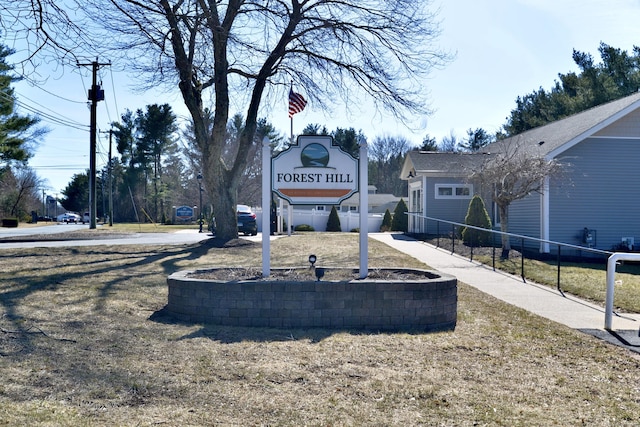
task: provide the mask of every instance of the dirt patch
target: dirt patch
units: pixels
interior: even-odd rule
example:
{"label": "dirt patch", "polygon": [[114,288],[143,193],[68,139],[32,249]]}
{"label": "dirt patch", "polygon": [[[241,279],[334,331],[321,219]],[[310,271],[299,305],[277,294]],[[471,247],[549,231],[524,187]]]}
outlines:
{"label": "dirt patch", "polygon": [[[309,281],[318,280],[318,274],[321,281],[347,281],[360,279],[359,269],[337,268],[323,268],[319,267],[315,269],[304,269],[300,268],[282,269],[274,269],[270,271],[269,277],[263,277],[261,268],[222,268],[200,271],[186,275],[190,278],[223,281],[246,281],[250,280],[263,281],[273,281],[277,280],[288,281]],[[407,269],[371,269],[367,275],[367,280],[411,281],[432,279],[437,275],[426,271]]]}

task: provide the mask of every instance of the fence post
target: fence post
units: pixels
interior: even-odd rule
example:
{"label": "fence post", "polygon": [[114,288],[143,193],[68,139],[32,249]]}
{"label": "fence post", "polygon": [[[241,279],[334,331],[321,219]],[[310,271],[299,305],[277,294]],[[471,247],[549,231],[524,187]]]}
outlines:
{"label": "fence post", "polygon": [[455,226],[456,225],[452,224],[452,234],[451,232],[452,238],[452,253],[455,253]]}
{"label": "fence post", "polygon": [[495,264],[496,258],[495,256],[496,252],[496,243],[495,241],[496,237],[496,233],[492,233],[492,267],[494,272],[496,269],[496,262]]}
{"label": "fence post", "polygon": [[557,265],[557,290],[562,293],[560,282],[561,270],[561,246],[557,244],[558,248]]}
{"label": "fence post", "polygon": [[521,240],[521,276],[524,282],[526,283],[524,267],[524,239],[523,237],[519,240]]}

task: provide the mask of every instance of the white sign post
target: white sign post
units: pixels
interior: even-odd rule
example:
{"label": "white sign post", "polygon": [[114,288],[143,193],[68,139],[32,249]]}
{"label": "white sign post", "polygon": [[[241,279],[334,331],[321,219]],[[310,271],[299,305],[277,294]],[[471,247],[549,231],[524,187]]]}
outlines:
{"label": "white sign post", "polygon": [[359,172],[361,187],[359,197],[360,212],[359,235],[360,261],[360,266],[359,275],[360,279],[366,278],[368,274],[368,184],[368,152],[366,143],[362,143],[360,146],[359,157]]}
{"label": "white sign post", "polygon": [[271,171],[271,149],[269,140],[266,136],[263,140],[262,163],[262,273],[263,277],[268,277],[270,274],[270,239],[271,187],[270,183]]}

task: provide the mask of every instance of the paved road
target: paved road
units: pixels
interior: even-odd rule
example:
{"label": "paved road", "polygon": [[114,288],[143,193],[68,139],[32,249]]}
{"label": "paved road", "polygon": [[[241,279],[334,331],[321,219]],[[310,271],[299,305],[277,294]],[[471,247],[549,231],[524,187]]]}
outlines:
{"label": "paved road", "polygon": [[[49,241],[44,240],[40,241],[32,241],[0,242],[0,249],[46,247],[81,246],[110,245],[143,244],[188,244],[197,242],[211,238],[213,236],[208,233],[201,233],[195,230],[180,230],[175,232],[151,233],[134,233],[112,239],[102,237],[98,239],[65,240]],[[89,225],[75,224],[55,224],[46,226],[15,228],[0,228],[0,239],[8,237],[25,237],[26,241],[30,236],[37,235],[57,234],[71,231],[75,231],[89,228]]]}
{"label": "paved road", "polygon": [[13,228],[0,227],[0,239],[4,237],[25,236],[44,234],[56,234],[71,231],[75,231],[89,228],[89,224],[75,224],[51,223],[51,225],[25,226]]}

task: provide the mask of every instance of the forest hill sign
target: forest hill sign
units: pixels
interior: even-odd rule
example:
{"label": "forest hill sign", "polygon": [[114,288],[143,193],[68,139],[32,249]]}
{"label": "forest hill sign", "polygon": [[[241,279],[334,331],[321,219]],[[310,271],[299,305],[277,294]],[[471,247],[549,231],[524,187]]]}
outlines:
{"label": "forest hill sign", "polygon": [[272,159],[272,189],[282,198],[286,200],[292,205],[311,204],[337,205],[354,194],[359,189],[358,168],[358,160],[335,144],[331,136],[309,135],[300,135],[295,144]]}
{"label": "forest hill sign", "polygon": [[[272,158],[269,137],[264,137],[262,144],[262,200],[263,212],[267,212],[266,207],[271,205],[273,191],[293,205],[298,204],[328,204],[335,205],[359,191],[359,217],[360,279],[367,277],[368,271],[368,195],[367,187],[368,177],[368,156],[366,143],[362,143],[359,148],[359,160],[335,145],[331,136],[300,135],[296,144]],[[262,232],[262,275],[267,278],[270,274],[270,233]],[[261,221],[263,231],[270,229],[270,215],[263,214]],[[359,190],[360,183],[364,186],[363,191]]]}

